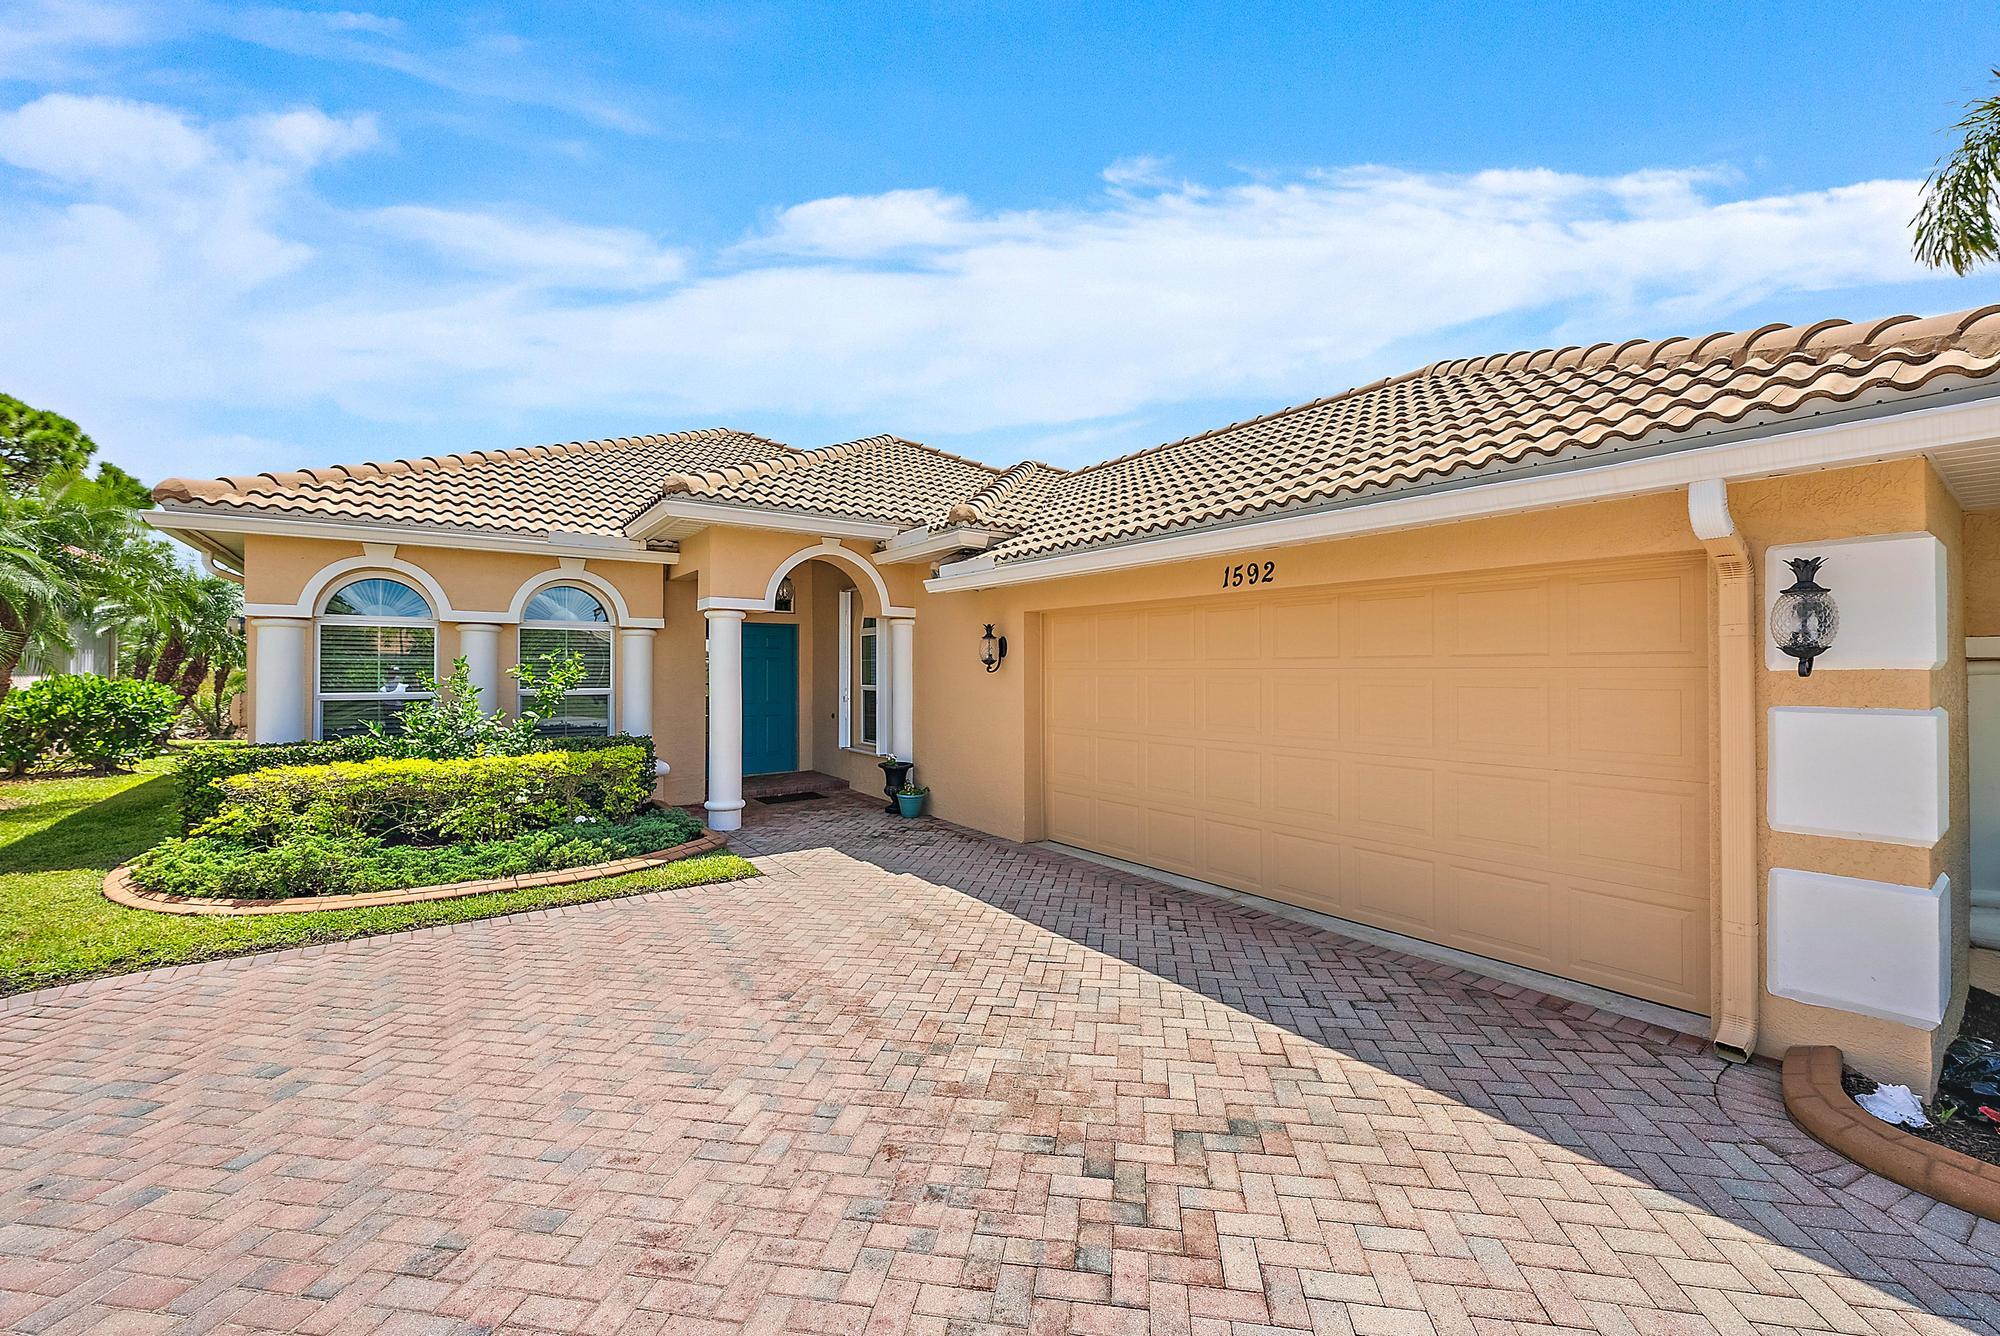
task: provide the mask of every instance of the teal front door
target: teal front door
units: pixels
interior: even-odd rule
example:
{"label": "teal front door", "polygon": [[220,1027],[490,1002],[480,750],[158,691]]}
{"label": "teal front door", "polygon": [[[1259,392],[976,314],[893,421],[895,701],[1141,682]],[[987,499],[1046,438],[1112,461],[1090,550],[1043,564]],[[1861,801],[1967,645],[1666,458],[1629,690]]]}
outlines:
{"label": "teal front door", "polygon": [[743,772],[748,775],[788,772],[797,770],[798,694],[798,628],[794,623],[745,623],[742,642],[743,705]]}

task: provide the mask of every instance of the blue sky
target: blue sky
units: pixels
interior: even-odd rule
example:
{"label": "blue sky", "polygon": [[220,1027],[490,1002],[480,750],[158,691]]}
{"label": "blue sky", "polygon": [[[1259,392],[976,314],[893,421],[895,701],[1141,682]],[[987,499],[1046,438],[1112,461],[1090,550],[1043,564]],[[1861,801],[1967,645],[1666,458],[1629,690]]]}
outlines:
{"label": "blue sky", "polygon": [[1950,142],[1944,130],[2000,60],[2000,13],[1988,4],[1472,5],[384,5],[345,9],[130,0],[14,0],[0,9],[0,303],[0,388],[78,418],[113,458],[146,476],[234,472],[726,423],[809,446],[887,430],[992,460],[1096,460],[1448,356],[1560,343],[1971,306],[2000,299],[2000,272],[1940,278],[1909,263],[1906,230],[1918,180]]}

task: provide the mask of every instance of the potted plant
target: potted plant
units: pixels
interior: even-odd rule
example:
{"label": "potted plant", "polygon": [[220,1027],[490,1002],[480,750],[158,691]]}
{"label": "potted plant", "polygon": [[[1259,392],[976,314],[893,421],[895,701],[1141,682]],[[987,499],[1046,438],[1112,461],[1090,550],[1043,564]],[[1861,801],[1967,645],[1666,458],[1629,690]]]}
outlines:
{"label": "potted plant", "polygon": [[912,783],[906,783],[896,792],[896,801],[901,814],[904,818],[915,818],[921,816],[929,793],[929,787]]}

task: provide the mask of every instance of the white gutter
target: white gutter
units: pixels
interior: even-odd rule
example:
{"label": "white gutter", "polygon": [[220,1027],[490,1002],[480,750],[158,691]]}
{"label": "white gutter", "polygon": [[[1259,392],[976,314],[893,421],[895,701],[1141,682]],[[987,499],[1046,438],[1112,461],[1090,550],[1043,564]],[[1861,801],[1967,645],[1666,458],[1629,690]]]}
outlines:
{"label": "white gutter", "polygon": [[675,565],[680,560],[676,553],[650,550],[641,542],[607,536],[577,534],[513,535],[474,530],[448,530],[426,527],[317,521],[160,507],[140,513],[147,523],[204,550],[216,550],[200,540],[203,535],[217,533],[260,534],[354,542],[514,552]]}
{"label": "white gutter", "polygon": [[1676,490],[1706,478],[1732,481],[1917,456],[1943,447],[1985,444],[2000,448],[2000,397],[1984,399],[1817,427],[1790,428],[1713,446],[1688,448],[1625,461],[1513,476],[1287,514],[1002,564],[990,553],[945,565],[924,587],[933,593],[987,588],[1131,568],[1202,557]]}
{"label": "white gutter", "polygon": [[668,527],[670,521],[679,520],[705,525],[733,526],[882,541],[892,539],[905,529],[901,525],[839,517],[813,515],[781,509],[670,497],[656,501],[624,528],[640,540]]}
{"label": "white gutter", "polygon": [[950,529],[934,534],[923,528],[910,529],[890,540],[875,553],[872,558],[877,565],[912,563],[927,560],[961,551],[982,551],[1008,535],[1006,531],[973,527]]}

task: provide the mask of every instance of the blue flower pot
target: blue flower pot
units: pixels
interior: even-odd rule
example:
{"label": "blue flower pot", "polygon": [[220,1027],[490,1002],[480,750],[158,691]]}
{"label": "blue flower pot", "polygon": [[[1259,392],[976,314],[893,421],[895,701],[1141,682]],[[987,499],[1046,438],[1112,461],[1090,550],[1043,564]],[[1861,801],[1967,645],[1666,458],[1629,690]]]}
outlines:
{"label": "blue flower pot", "polygon": [[898,793],[895,798],[902,817],[915,818],[922,815],[928,794],[908,794]]}

